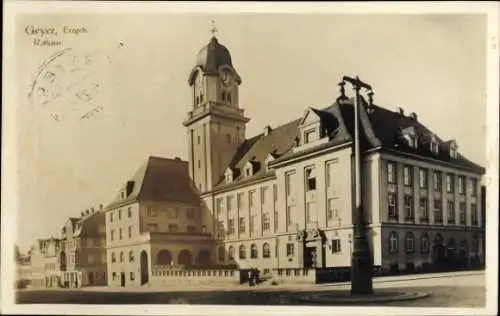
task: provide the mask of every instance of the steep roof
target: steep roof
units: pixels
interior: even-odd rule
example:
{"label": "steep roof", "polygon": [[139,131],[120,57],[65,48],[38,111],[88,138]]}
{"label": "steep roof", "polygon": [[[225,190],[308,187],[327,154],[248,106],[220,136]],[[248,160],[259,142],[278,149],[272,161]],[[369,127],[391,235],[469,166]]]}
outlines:
{"label": "steep roof", "polygon": [[[277,163],[296,157],[302,156],[322,149],[344,144],[352,141],[354,137],[354,98],[338,100],[331,105],[322,109],[309,108],[320,118],[324,132],[328,137],[329,141],[308,149],[294,152],[295,140],[299,135],[300,119],[289,122],[271,131],[268,135],[260,134],[245,141],[237,151],[229,167],[235,171],[233,181],[227,185],[222,177],[215,189],[222,189],[262,178],[268,175],[272,175],[273,171],[266,171],[265,160],[269,154],[273,153],[276,158],[272,163]],[[435,134],[414,117],[408,117],[403,114],[389,110],[377,105],[369,106],[364,98],[360,97],[360,147],[362,151],[378,148],[416,155],[441,161],[479,173],[484,173],[484,168],[476,164],[459,153],[456,159],[449,156],[449,141],[445,141],[435,136],[439,144],[439,153],[435,154],[431,152],[429,143],[430,137]],[[411,148],[402,136],[402,130],[412,127],[418,137],[418,148]],[[241,171],[248,161],[259,167],[252,177],[244,177]]]}
{"label": "steep roof", "polygon": [[[109,209],[128,204],[135,201],[163,201],[193,203],[199,203],[199,196],[189,176],[188,163],[178,158],[174,159],[150,156],[147,160],[137,171],[131,180],[127,181],[120,190],[117,196],[106,208]],[[121,193],[123,192],[128,193],[122,200]]]}

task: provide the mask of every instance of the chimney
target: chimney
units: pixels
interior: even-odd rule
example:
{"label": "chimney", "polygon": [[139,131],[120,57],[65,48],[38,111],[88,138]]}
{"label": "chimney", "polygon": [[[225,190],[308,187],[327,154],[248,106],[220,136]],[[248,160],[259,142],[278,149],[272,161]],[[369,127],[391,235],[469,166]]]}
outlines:
{"label": "chimney", "polygon": [[87,214],[85,215],[89,215],[90,211],[89,213],[89,209],[87,209],[85,213]]}
{"label": "chimney", "polygon": [[398,107],[397,109],[399,114],[402,116],[404,116],[404,111],[402,107]]}
{"label": "chimney", "polygon": [[91,208],[91,213],[94,213],[95,211],[94,207]]}
{"label": "chimney", "polygon": [[85,212],[81,212],[81,217],[84,217],[85,216]]}
{"label": "chimney", "polygon": [[101,203],[99,207],[101,211],[103,208],[103,204],[102,205]]}
{"label": "chimney", "polygon": [[264,129],[264,136],[266,136],[270,134],[272,130],[272,128],[268,125],[266,125]]}
{"label": "chimney", "polygon": [[414,112],[413,111],[410,115],[410,118],[413,120],[417,121],[418,118],[416,113]]}

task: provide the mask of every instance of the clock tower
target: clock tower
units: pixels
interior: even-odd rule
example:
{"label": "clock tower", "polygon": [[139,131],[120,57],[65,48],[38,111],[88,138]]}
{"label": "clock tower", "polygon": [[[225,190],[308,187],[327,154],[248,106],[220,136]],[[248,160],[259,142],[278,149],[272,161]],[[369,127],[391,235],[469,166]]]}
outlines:
{"label": "clock tower", "polygon": [[232,63],[231,56],[227,48],[218,42],[217,38],[213,36],[208,44],[201,49],[197,57],[197,61],[189,76],[188,82],[192,93],[192,104],[187,118],[183,124],[187,129],[189,158],[189,173],[197,188],[202,193],[209,191],[222,179],[225,170],[230,163],[239,146],[245,141],[245,127],[249,119],[244,116],[244,110],[239,107],[239,88],[242,82]]}

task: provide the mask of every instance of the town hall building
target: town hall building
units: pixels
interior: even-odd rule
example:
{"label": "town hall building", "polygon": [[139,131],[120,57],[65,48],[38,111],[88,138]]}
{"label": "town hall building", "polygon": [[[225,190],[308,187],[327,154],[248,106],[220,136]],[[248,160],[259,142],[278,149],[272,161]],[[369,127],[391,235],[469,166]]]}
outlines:
{"label": "town hall building", "polygon": [[[350,266],[353,243],[354,163],[354,99],[341,93],[331,105],[306,108],[292,121],[276,127],[266,126],[261,134],[247,138],[246,125],[250,120],[240,106],[239,90],[243,81],[233,64],[230,51],[213,36],[207,45],[201,49],[188,79],[188,87],[192,93],[192,106],[184,122],[188,144],[188,161],[151,157],[120,190],[118,196],[106,209],[106,220],[108,284],[119,285],[147,283],[155,266],[190,269],[212,267],[256,268],[281,274],[283,269],[318,269]],[[484,169],[462,155],[455,140],[443,140],[423,124],[415,113],[406,114],[402,108],[395,112],[373,103],[372,97],[359,99],[362,196],[374,266],[390,269],[414,269],[453,262],[466,266],[483,260],[483,232],[481,204],[481,179]]]}

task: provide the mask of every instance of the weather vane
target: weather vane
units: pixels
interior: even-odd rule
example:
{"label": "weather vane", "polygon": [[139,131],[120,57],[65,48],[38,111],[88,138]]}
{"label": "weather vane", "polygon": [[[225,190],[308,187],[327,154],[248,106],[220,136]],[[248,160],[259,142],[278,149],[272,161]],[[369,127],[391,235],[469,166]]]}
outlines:
{"label": "weather vane", "polygon": [[215,24],[215,20],[212,20],[212,28],[210,29],[210,33],[211,32],[214,37],[215,35],[218,31],[218,29],[217,29]]}

